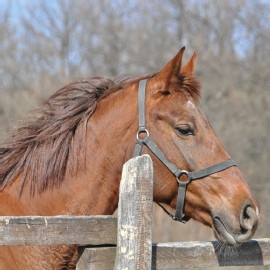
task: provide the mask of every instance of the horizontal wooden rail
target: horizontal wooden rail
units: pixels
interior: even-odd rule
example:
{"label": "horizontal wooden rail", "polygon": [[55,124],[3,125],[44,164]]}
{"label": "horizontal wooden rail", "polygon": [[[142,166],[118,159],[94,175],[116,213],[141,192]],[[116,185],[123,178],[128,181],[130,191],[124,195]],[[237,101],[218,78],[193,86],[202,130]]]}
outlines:
{"label": "horizontal wooden rail", "polygon": [[117,218],[110,216],[41,216],[21,216],[19,217],[3,216],[0,219],[0,246],[15,246],[27,245],[32,246],[47,245],[70,244],[89,245],[116,244]]}
{"label": "horizontal wooden rail", "polygon": [[[233,250],[222,248],[217,241],[207,242],[192,242],[170,243],[164,243],[154,244],[152,248],[152,269],[165,270],[170,270],[198,268],[203,268],[223,266],[239,266],[262,265],[270,265],[270,239],[257,239],[245,243]],[[93,247],[91,248],[85,248],[81,250],[81,256],[77,265],[77,270],[85,269],[98,270],[107,270],[111,269],[114,262],[116,251],[115,247]]]}
{"label": "horizontal wooden rail", "polygon": [[[32,216],[28,217],[0,217],[0,246],[25,245],[33,246],[44,245],[72,244],[85,245],[116,245],[117,219],[111,216],[94,216],[90,217],[82,216],[60,216],[36,217]],[[259,265],[270,265],[270,239],[256,239],[243,244],[233,251],[219,246],[218,241],[208,242],[193,242],[171,243],[164,243],[154,244],[152,250],[152,269],[181,269],[185,264],[185,268],[203,268],[219,266],[236,266]],[[77,269],[101,269],[99,270],[111,269],[115,259],[116,251],[116,247],[93,247],[81,249],[81,254]]]}

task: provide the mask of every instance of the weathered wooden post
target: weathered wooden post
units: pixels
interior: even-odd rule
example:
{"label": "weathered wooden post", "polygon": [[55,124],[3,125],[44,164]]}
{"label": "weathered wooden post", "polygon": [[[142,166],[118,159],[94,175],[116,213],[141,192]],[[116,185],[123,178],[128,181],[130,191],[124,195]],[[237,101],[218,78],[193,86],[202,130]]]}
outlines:
{"label": "weathered wooden post", "polygon": [[117,246],[117,250],[114,270],[151,270],[152,246],[152,217],[153,195],[153,167],[151,158],[147,155],[144,155],[130,160],[124,165],[120,187],[120,195],[118,209],[118,223]]}

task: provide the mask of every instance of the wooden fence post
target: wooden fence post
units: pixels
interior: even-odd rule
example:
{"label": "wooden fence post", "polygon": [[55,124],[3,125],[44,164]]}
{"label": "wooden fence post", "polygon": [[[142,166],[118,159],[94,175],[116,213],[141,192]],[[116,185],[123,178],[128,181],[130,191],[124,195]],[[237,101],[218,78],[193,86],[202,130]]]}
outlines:
{"label": "wooden fence post", "polygon": [[124,165],[120,187],[120,193],[118,209],[118,223],[117,246],[117,251],[114,270],[151,270],[152,246],[152,217],[153,195],[153,167],[151,158],[147,155],[144,155],[130,160]]}

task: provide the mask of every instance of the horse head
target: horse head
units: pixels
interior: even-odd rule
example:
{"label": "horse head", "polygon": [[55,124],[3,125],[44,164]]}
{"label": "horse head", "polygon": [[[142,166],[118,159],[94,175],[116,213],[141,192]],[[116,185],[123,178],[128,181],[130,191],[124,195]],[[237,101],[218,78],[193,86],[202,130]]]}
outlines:
{"label": "horse head", "polygon": [[[222,145],[202,111],[199,104],[200,86],[193,74],[195,65],[197,52],[195,52],[188,62],[183,66],[181,65],[184,47],[178,53],[163,69],[145,82],[145,129],[139,130],[138,139],[141,149],[145,145],[143,151],[151,155],[154,163],[155,180],[154,185],[154,200],[165,208],[170,207],[174,209],[178,207],[178,200],[182,201],[185,220],[192,218],[204,224],[213,228],[216,238],[226,244],[235,246],[250,239],[254,234],[260,220],[260,210],[258,203],[252,194],[239,169],[233,162],[230,163],[230,157]],[[199,172],[196,181],[190,181],[183,192],[179,193],[179,185],[187,180],[178,181],[177,176],[188,177],[188,172]],[[231,165],[209,173],[205,173],[204,169],[215,164],[222,164],[226,161]],[[168,169],[171,165],[166,166],[166,162],[174,164],[176,169]],[[146,138],[152,141],[147,146]],[[183,198],[177,199],[177,195]],[[158,152],[163,152],[159,156]],[[167,161],[162,162],[163,158]],[[184,169],[185,174],[181,173]]]}

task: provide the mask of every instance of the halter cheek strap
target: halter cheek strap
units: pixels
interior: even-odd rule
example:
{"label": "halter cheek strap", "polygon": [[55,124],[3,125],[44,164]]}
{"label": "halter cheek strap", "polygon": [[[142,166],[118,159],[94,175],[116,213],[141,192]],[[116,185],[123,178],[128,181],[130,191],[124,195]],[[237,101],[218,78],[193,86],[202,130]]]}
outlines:
{"label": "halter cheek strap", "polygon": [[[162,208],[174,219],[172,220],[180,221],[184,223],[189,219],[183,212],[184,211],[185,197],[187,187],[190,182],[194,180],[200,179],[215,173],[225,170],[230,167],[237,165],[233,160],[226,160],[217,164],[210,166],[200,170],[190,172],[183,170],[179,169],[176,165],[168,160],[164,154],[158,147],[151,138],[149,132],[146,128],[145,109],[145,102],[146,84],[147,80],[141,80],[139,84],[138,99],[139,123],[139,129],[137,134],[137,138],[133,156],[134,157],[141,155],[141,153],[143,146],[146,146],[167,168],[176,178],[178,185],[178,191],[176,209],[175,215],[170,214],[163,206]],[[182,176],[184,176],[185,180],[181,180]]]}

